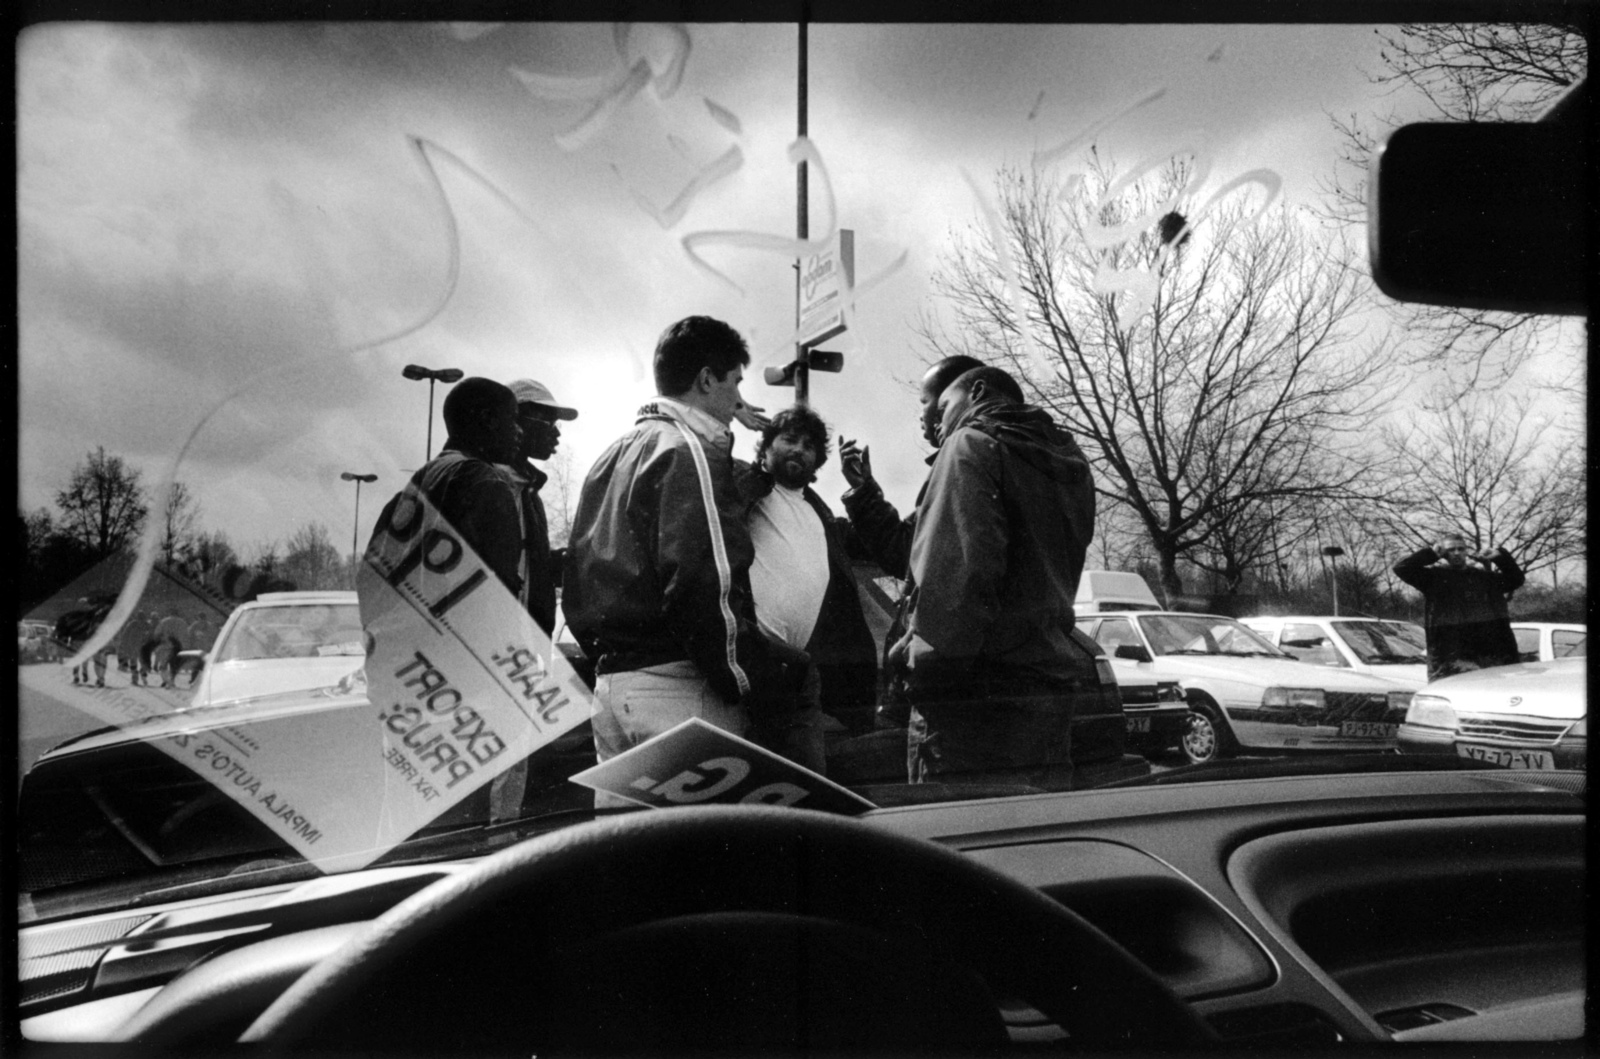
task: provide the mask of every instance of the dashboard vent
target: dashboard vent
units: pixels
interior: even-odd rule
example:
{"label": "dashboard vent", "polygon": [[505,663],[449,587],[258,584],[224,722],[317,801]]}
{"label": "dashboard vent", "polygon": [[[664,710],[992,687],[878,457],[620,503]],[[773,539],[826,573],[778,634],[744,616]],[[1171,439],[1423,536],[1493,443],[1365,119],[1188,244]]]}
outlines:
{"label": "dashboard vent", "polygon": [[1309,1004],[1283,1003],[1221,1012],[1208,1016],[1207,1020],[1219,1036],[1230,1046],[1275,1051],[1283,1049],[1318,1047],[1340,1043],[1344,1038],[1333,1022]]}
{"label": "dashboard vent", "polygon": [[24,930],[19,937],[18,958],[18,981],[21,1005],[33,1004],[78,992],[89,985],[96,965],[108,947],[154,916],[143,915],[94,923],[62,930]]}

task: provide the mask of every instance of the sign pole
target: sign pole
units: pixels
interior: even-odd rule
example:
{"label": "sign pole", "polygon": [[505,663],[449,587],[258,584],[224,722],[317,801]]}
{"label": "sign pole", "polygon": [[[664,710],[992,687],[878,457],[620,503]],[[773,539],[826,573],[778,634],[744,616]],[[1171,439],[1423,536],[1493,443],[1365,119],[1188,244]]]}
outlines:
{"label": "sign pole", "polygon": [[[798,138],[807,137],[807,11],[803,3],[798,28]],[[802,159],[797,166],[797,237],[803,241],[808,239],[808,199],[807,162]],[[794,374],[795,404],[803,408],[809,404],[809,380],[806,345],[797,343]],[[801,262],[796,260],[796,328],[800,323],[802,273]]]}

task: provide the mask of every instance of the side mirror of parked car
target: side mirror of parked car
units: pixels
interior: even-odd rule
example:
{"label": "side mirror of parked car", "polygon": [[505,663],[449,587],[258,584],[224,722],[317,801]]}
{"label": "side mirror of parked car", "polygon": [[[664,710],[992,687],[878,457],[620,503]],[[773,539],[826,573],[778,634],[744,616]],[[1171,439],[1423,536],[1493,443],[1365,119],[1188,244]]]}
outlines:
{"label": "side mirror of parked car", "polygon": [[1117,645],[1114,651],[1114,657],[1128,659],[1138,662],[1153,662],[1152,656],[1146,648],[1140,645],[1128,644]]}

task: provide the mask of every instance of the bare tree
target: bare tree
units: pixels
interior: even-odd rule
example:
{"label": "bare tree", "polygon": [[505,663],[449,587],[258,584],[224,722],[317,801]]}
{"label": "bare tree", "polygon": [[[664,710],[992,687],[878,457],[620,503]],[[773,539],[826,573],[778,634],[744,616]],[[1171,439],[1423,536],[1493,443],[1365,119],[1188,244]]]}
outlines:
{"label": "bare tree", "polygon": [[574,509],[578,491],[581,487],[581,479],[575,473],[572,453],[563,449],[557,451],[549,464],[549,489],[543,494],[542,499],[546,507],[550,548],[564,548],[569,540]]}
{"label": "bare tree", "polygon": [[138,470],[126,464],[120,456],[108,455],[101,445],[73,470],[68,486],[57,494],[56,503],[62,515],[59,530],[80,544],[93,559],[98,561],[130,545],[136,540],[148,514],[148,505]]}
{"label": "bare tree", "polygon": [[1583,440],[1560,437],[1550,424],[1530,414],[1528,403],[1492,395],[1466,397],[1427,413],[1422,427],[1388,428],[1383,432],[1401,467],[1406,487],[1401,499],[1403,515],[1392,522],[1396,535],[1414,548],[1433,544],[1443,532],[1462,532],[1476,548],[1500,545],[1511,551],[1525,571],[1532,572],[1586,554],[1586,497]]}
{"label": "bare tree", "polygon": [[[1089,178],[1069,191],[1043,171],[1002,170],[996,181],[1000,234],[980,228],[951,248],[933,282],[954,314],[954,332],[926,320],[919,331],[936,356],[962,352],[1010,366],[1034,397],[1077,436],[1098,466],[1100,495],[1125,508],[1142,526],[1158,559],[1162,587],[1170,599],[1183,593],[1177,561],[1210,542],[1220,527],[1266,505],[1367,493],[1374,465],[1359,443],[1378,406],[1377,381],[1388,358],[1356,335],[1351,318],[1360,305],[1360,278],[1338,241],[1319,238],[1282,208],[1253,219],[1248,201],[1228,198],[1187,236],[1171,216],[1102,256],[1091,244],[1092,227],[1114,228],[1170,199],[1190,174],[1178,164],[1138,182],[1096,214],[1097,199],[1113,181],[1112,167],[1095,156]],[[1128,294],[1102,290],[1104,270],[1150,270],[1156,280],[1149,310],[1125,321]],[[1008,294],[1008,258],[1020,289],[1020,311]]]}
{"label": "bare tree", "polygon": [[186,557],[195,542],[195,528],[199,514],[199,504],[184,481],[174,481],[168,494],[163,512],[163,529],[160,547],[164,558],[169,567]]}
{"label": "bare tree", "polygon": [[[1375,30],[1382,42],[1382,69],[1369,75],[1371,82],[1389,88],[1398,106],[1386,114],[1329,116],[1343,141],[1333,173],[1323,184],[1329,195],[1323,214],[1336,222],[1356,226],[1366,223],[1367,176],[1371,160],[1390,130],[1407,121],[1529,121],[1587,75],[1587,41],[1579,29],[1535,24],[1476,23],[1472,24],[1403,24],[1393,29]],[[1512,377],[1556,325],[1544,316],[1395,303],[1392,310],[1412,342],[1408,343],[1414,362],[1450,365],[1467,369],[1457,377],[1460,392]]]}
{"label": "bare tree", "polygon": [[301,590],[344,588],[344,578],[348,564],[332,541],[328,527],[320,522],[312,522],[299,527],[285,542],[285,553],[274,573],[292,582]]}

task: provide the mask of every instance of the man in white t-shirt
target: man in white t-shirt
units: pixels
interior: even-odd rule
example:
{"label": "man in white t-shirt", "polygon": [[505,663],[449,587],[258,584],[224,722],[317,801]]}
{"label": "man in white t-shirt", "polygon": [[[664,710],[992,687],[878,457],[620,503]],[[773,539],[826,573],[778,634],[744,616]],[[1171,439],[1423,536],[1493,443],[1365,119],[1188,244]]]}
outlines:
{"label": "man in white t-shirt", "polygon": [[746,520],[754,551],[749,577],[758,625],[766,636],[810,655],[814,663],[794,709],[766,711],[750,733],[757,742],[815,771],[825,772],[824,732],[829,713],[870,718],[876,691],[876,647],[860,606],[850,563],[849,522],[836,518],[810,486],[828,454],[827,426],[810,408],[796,407],[779,412],[763,430],[753,467],[741,468],[740,489],[749,505]]}

